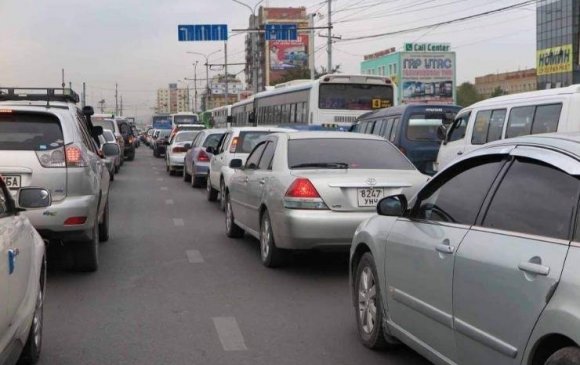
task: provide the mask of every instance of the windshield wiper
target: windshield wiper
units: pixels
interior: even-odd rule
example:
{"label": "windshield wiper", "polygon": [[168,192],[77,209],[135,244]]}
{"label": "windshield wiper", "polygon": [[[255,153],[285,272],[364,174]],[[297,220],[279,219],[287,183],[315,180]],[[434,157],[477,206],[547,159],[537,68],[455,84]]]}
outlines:
{"label": "windshield wiper", "polygon": [[290,167],[291,169],[300,168],[323,168],[344,169],[348,169],[349,165],[349,164],[342,162],[318,162],[314,163],[305,163],[294,165]]}

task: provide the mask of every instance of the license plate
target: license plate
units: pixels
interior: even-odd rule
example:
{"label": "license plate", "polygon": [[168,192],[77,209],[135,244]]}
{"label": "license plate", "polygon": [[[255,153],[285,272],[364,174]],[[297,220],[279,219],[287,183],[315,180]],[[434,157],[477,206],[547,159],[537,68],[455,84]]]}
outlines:
{"label": "license plate", "polygon": [[377,205],[378,201],[382,199],[385,191],[381,188],[357,188],[358,207],[374,207]]}
{"label": "license plate", "polygon": [[20,188],[21,184],[21,176],[17,175],[2,175],[2,177],[8,189],[16,189]]}

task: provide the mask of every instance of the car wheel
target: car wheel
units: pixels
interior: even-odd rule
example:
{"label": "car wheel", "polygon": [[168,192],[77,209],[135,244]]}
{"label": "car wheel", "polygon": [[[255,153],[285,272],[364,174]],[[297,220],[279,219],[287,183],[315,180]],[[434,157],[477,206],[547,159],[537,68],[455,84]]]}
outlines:
{"label": "car wheel", "polygon": [[99,224],[99,241],[101,242],[105,242],[109,240],[109,205],[108,201],[107,201],[103,215],[103,219],[102,223]]}
{"label": "car wheel", "polygon": [[206,188],[207,194],[207,200],[212,202],[217,200],[218,192],[218,191],[211,186],[211,182],[208,180]]}
{"label": "car wheel", "polygon": [[114,171],[109,171],[110,177],[110,181],[114,181],[114,175],[115,175]]}
{"label": "car wheel", "polygon": [[223,211],[225,211],[225,200],[224,198],[226,193],[224,192],[226,191],[225,184],[223,180],[221,180],[220,183],[220,209]]}
{"label": "car wheel", "polygon": [[98,224],[96,221],[93,231],[93,236],[91,240],[78,242],[73,243],[74,267],[76,271],[83,272],[94,272],[98,270],[99,262],[99,233]]}
{"label": "car wheel", "polygon": [[382,302],[379,285],[377,280],[378,276],[373,256],[367,252],[362,257],[357,267],[354,285],[354,292],[357,297],[356,306],[355,310],[357,326],[362,343],[367,347],[373,349],[385,348],[389,345],[396,345],[398,341],[393,337],[385,335],[383,327],[383,315]]}
{"label": "car wheel", "polygon": [[154,157],[159,158],[160,156],[159,152],[155,149],[154,148],[153,153]]}
{"label": "car wheel", "polygon": [[226,196],[226,204],[225,202],[226,208],[225,220],[226,230],[226,235],[231,238],[241,238],[244,234],[244,230],[236,224],[234,220],[234,216],[230,198],[228,193]]}
{"label": "car wheel", "polygon": [[567,347],[561,349],[557,351],[553,354],[546,360],[545,365],[575,365],[580,364],[580,347]]}
{"label": "car wheel", "polygon": [[41,278],[32,322],[26,343],[21,353],[18,364],[32,365],[37,363],[40,357],[42,345],[43,321],[44,296],[45,284],[45,269],[43,264],[41,271]]}
{"label": "car wheel", "polygon": [[192,187],[197,188],[201,188],[203,185],[205,179],[202,177],[192,176]]}
{"label": "car wheel", "polygon": [[184,163],[183,172],[183,180],[186,182],[190,181],[191,177],[192,178],[190,174],[187,173],[187,169],[185,164]]}
{"label": "car wheel", "polygon": [[268,211],[265,211],[262,216],[261,220],[260,237],[260,244],[261,260],[264,266],[271,268],[279,267],[283,264],[285,257],[285,252],[282,250],[276,247],[274,240],[270,217],[269,216]]}
{"label": "car wheel", "polygon": [[115,168],[114,172],[116,173],[114,174],[119,173],[120,169],[120,165],[116,165]]}
{"label": "car wheel", "polygon": [[133,161],[135,158],[135,151],[133,151],[128,155],[127,160],[129,161]]}

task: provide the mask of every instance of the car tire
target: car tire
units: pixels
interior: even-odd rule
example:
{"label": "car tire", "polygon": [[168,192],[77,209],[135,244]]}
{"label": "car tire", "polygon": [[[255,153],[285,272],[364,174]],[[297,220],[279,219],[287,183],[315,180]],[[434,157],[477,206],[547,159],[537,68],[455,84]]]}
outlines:
{"label": "car tire", "polygon": [[544,364],[547,365],[575,365],[580,364],[580,348],[573,346],[571,347],[566,347],[561,349],[557,351],[548,358]]}
{"label": "car tire", "polygon": [[129,161],[134,161],[135,157],[135,151],[133,151],[129,153],[127,159]]}
{"label": "car tire", "polygon": [[192,187],[197,188],[201,188],[203,185],[205,179],[203,177],[193,176],[191,178],[192,183]]}
{"label": "car tire", "polygon": [[107,201],[103,215],[103,219],[102,223],[100,223],[98,228],[99,230],[99,241],[101,242],[105,242],[109,240],[109,205],[108,201]]}
{"label": "car tire", "polygon": [[160,156],[159,152],[155,149],[153,151],[153,156],[157,158],[161,157]]}
{"label": "car tire", "polygon": [[114,175],[115,175],[114,171],[111,171],[109,172],[110,176],[110,181],[114,181]]}
{"label": "car tire", "polygon": [[224,211],[225,211],[225,200],[226,190],[225,183],[222,178],[220,181],[220,203],[219,205],[221,210]]}
{"label": "car tire", "polygon": [[356,298],[355,312],[357,327],[363,345],[371,349],[382,349],[396,346],[399,342],[393,337],[385,334],[383,326],[383,311],[382,302],[376,267],[373,257],[368,251],[361,257],[355,273],[354,288],[353,288]]}
{"label": "car tire", "polygon": [[208,180],[206,188],[207,194],[207,200],[213,202],[217,200],[218,195],[218,191],[211,186],[211,182]]}
{"label": "car tire", "polygon": [[116,165],[114,170],[115,174],[119,173],[120,169],[120,165]]}
{"label": "car tire", "polygon": [[185,164],[184,163],[183,172],[183,181],[186,182],[190,181],[192,178],[192,176],[191,175],[187,173],[187,169]]}
{"label": "car tire", "polygon": [[225,221],[226,231],[226,235],[231,238],[240,238],[244,236],[244,230],[235,223],[233,211],[230,199],[229,194],[226,194],[225,202],[226,208]]}
{"label": "car tire", "polygon": [[285,261],[286,252],[276,247],[270,218],[267,210],[263,212],[261,219],[260,232],[259,242],[260,240],[260,255],[262,263],[265,267],[272,268],[281,266]]}
{"label": "car tire", "polygon": [[37,298],[32,322],[27,339],[26,343],[20,355],[18,362],[21,365],[32,365],[37,363],[40,357],[42,345],[43,321],[44,300],[46,273],[44,263],[41,270],[41,277],[39,287],[39,292]]}
{"label": "car tire", "polygon": [[96,222],[93,231],[93,236],[91,240],[78,242],[73,243],[74,269],[79,272],[97,272],[99,265],[99,232],[98,225]]}

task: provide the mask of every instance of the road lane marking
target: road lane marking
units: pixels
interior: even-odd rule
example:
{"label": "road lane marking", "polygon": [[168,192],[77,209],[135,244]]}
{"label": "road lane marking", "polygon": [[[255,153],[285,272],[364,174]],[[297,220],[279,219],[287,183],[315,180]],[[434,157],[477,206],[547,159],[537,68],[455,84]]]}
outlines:
{"label": "road lane marking", "polygon": [[172,199],[166,199],[165,202],[166,205],[172,205],[174,204],[174,200]]}
{"label": "road lane marking", "polygon": [[158,180],[156,181],[163,181],[164,179],[165,178],[160,177],[156,179]]}
{"label": "road lane marking", "polygon": [[244,339],[236,320],[235,317],[214,317],[213,320],[218,336],[223,347],[225,351],[243,351],[247,350]]}
{"label": "road lane marking", "polygon": [[169,190],[168,189],[168,187],[164,186],[160,187],[160,190],[165,191]]}
{"label": "road lane marking", "polygon": [[187,250],[186,253],[189,262],[192,263],[204,263],[204,260],[199,250]]}
{"label": "road lane marking", "polygon": [[184,226],[184,220],[180,218],[173,218],[173,222],[175,226]]}

